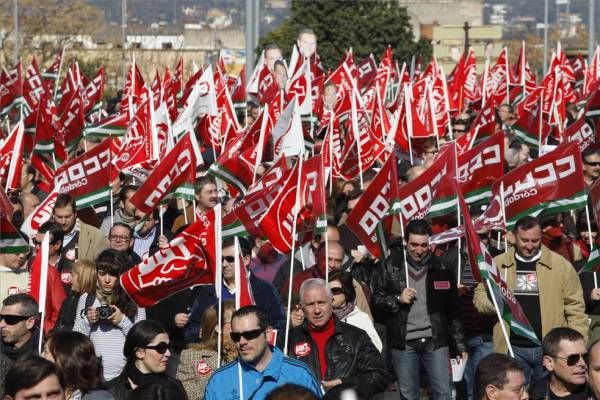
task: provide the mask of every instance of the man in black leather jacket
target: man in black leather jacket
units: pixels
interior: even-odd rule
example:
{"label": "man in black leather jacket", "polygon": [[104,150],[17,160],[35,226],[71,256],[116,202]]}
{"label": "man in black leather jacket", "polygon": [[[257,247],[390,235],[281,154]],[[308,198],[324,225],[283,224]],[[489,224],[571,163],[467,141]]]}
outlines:
{"label": "man in black leather jacket", "polygon": [[419,399],[419,360],[425,367],[429,380],[430,399],[451,399],[451,379],[448,368],[449,346],[453,345],[459,355],[465,362],[467,357],[462,323],[461,312],[453,269],[440,258],[432,254],[428,240],[431,233],[431,226],[425,220],[413,220],[406,227],[407,246],[406,251],[406,264],[401,243],[390,243],[390,254],[378,270],[372,282],[373,287],[372,300],[374,305],[385,317],[389,345],[402,399]]}
{"label": "man in black leather jacket", "polygon": [[388,381],[383,358],[366,333],[361,329],[337,320],[333,315],[331,292],[322,278],[310,278],[303,283],[300,289],[300,298],[305,317],[305,321],[303,325],[293,328],[289,335],[288,355],[303,361],[309,366],[326,390],[343,383],[351,385],[365,398],[370,398],[375,394],[384,391]]}

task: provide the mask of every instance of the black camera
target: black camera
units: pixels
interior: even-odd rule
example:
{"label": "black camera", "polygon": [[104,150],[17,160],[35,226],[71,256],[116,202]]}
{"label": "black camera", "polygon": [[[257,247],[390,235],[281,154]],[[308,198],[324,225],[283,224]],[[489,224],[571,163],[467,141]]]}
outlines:
{"label": "black camera", "polygon": [[112,306],[108,305],[100,305],[102,306],[96,308],[98,315],[99,320],[107,320],[114,313],[114,309]]}

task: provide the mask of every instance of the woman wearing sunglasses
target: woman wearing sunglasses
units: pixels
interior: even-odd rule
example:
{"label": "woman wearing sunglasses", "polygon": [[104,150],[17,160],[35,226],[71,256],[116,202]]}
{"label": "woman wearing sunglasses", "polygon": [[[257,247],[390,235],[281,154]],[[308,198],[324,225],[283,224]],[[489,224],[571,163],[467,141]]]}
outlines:
{"label": "woman wearing sunglasses", "polygon": [[174,380],[180,385],[179,381],[169,377],[165,372],[171,355],[171,346],[169,337],[165,329],[155,321],[145,320],[137,323],[133,326],[127,335],[123,349],[123,353],[126,359],[125,367],[119,376],[108,382],[109,389],[116,400],[126,400],[131,392],[138,387],[159,381]]}
{"label": "woman wearing sunglasses", "polygon": [[201,318],[200,342],[190,344],[187,349],[183,350],[177,372],[177,377],[182,383],[190,400],[203,400],[206,384],[214,372],[219,366],[217,362],[218,355],[217,343],[219,332],[223,332],[222,337],[222,345],[221,366],[237,358],[237,352],[235,346],[230,340],[232,314],[235,310],[235,300],[225,300],[223,304],[222,330],[218,330],[218,312],[215,305],[208,307],[204,312]]}
{"label": "woman wearing sunglasses", "polygon": [[102,378],[102,362],[96,355],[93,344],[89,338],[79,332],[55,331],[48,336],[41,356],[54,363],[63,373],[65,380],[65,396],[67,400],[113,400],[113,395],[105,389],[105,384]]}
{"label": "woman wearing sunglasses", "polygon": [[353,284],[353,279],[351,273],[338,271],[333,273],[329,276],[329,287],[333,296],[332,304],[334,313],[337,319],[364,330],[368,335],[375,346],[381,353],[382,350],[382,341],[377,333],[371,320],[368,315],[355,306],[355,300],[356,296]]}
{"label": "woman wearing sunglasses", "polygon": [[97,354],[102,356],[104,379],[108,381],[119,375],[123,368],[126,360],[122,355],[122,351],[126,336],[135,323],[145,319],[145,310],[136,306],[129,298],[119,284],[119,277],[127,268],[127,259],[120,251],[109,249],[102,252],[96,260],[97,283],[95,292],[82,294],[78,303],[75,322],[73,330],[89,336],[93,343]]}

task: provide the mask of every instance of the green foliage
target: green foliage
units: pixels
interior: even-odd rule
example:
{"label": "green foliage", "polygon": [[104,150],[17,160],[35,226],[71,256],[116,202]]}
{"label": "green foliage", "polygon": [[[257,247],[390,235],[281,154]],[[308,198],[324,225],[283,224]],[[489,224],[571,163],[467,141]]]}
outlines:
{"label": "green foliage", "polygon": [[372,53],[379,59],[388,44],[392,46],[395,58],[409,62],[413,54],[420,54],[427,60],[431,55],[431,45],[425,41],[415,42],[406,8],[400,6],[396,0],[292,0],[291,15],[283,24],[260,39],[257,51],[259,55],[265,44],[274,43],[279,45],[285,57],[289,57],[299,31],[303,28],[313,28],[318,38],[317,51],[326,69],[334,69],[342,58],[346,49],[352,47],[356,62]]}

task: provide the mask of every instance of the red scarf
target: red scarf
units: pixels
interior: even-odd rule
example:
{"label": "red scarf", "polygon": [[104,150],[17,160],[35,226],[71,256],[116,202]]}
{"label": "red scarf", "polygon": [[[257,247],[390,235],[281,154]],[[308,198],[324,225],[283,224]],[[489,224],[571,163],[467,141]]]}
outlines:
{"label": "red scarf", "polygon": [[335,331],[334,317],[332,316],[324,327],[318,330],[309,326],[308,329],[312,338],[315,343],[317,347],[319,357],[321,373],[321,377],[325,379],[325,375],[327,368],[327,362],[325,350],[326,344]]}

